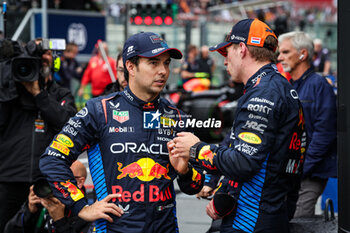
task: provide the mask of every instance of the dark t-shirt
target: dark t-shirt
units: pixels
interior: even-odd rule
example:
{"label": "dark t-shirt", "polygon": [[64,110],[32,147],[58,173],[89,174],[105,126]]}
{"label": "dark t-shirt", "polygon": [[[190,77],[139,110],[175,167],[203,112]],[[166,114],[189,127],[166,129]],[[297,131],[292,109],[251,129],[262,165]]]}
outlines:
{"label": "dark t-shirt", "polygon": [[214,64],[214,63],[213,59],[212,59],[208,57],[209,58],[199,58],[197,61],[197,62],[199,66],[199,71],[201,72],[205,72],[210,74],[209,78],[211,81],[212,75],[211,69]]}
{"label": "dark t-shirt", "polygon": [[322,50],[317,53],[313,62],[314,71],[316,72],[320,72],[322,73],[324,69],[325,62],[330,60],[330,53],[328,49],[327,48],[323,48]]}

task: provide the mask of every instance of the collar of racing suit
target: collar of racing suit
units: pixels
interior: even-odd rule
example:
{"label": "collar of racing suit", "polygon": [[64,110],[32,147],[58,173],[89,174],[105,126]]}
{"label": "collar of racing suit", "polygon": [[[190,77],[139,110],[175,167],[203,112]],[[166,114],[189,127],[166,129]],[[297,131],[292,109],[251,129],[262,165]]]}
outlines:
{"label": "collar of racing suit", "polygon": [[270,63],[263,66],[253,75],[249,78],[245,86],[244,87],[244,93],[250,88],[252,87],[253,88],[259,84],[262,78],[272,71],[275,72],[277,71],[278,72],[276,64]]}
{"label": "collar of racing suit", "polygon": [[127,100],[131,104],[139,108],[144,111],[152,111],[158,109],[158,107],[160,100],[160,96],[158,95],[153,101],[149,102],[144,101],[135,96],[130,89],[129,86],[127,86],[122,93],[122,94]]}

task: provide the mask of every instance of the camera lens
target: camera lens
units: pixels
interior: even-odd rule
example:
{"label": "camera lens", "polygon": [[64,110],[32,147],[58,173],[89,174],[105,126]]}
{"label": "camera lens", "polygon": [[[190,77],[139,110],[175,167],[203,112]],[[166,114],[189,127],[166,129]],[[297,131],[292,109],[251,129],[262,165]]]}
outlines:
{"label": "camera lens", "polygon": [[18,74],[21,76],[27,76],[32,72],[32,68],[31,68],[30,64],[26,63],[22,63],[18,68]]}
{"label": "camera lens", "polygon": [[39,58],[29,57],[18,57],[12,59],[12,69],[13,77],[15,81],[21,81],[32,82],[39,79],[40,67],[40,62],[41,62]]}
{"label": "camera lens", "polygon": [[46,179],[42,178],[44,179],[40,179],[34,183],[33,192],[34,190],[35,195],[36,195],[41,198],[45,198],[49,197],[52,193],[51,186],[50,188],[49,184]]}

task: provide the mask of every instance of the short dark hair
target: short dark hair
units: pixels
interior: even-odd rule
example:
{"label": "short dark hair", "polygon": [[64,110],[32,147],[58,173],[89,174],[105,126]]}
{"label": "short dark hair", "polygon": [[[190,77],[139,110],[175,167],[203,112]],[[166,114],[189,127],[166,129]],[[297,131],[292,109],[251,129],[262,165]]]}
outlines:
{"label": "short dark hair", "polygon": [[[131,58],[127,60],[130,60],[130,62],[136,65],[137,66],[138,66],[140,58],[139,56],[133,56],[135,57],[131,57]],[[129,73],[126,67],[124,67],[124,76],[127,82],[129,82]],[[126,65],[125,63],[124,66]]]}
{"label": "short dark hair", "polygon": [[187,53],[189,53],[193,51],[197,51],[198,49],[196,45],[189,44],[187,48]]}
{"label": "short dark hair", "polygon": [[122,60],[122,53],[119,53],[116,60],[118,62],[121,58]]}
{"label": "short dark hair", "polygon": [[71,43],[67,43],[66,48],[67,49],[65,51],[69,52],[73,51],[73,48],[78,48],[78,45],[73,42],[69,42]]}
{"label": "short dark hair", "polygon": [[[120,59],[122,63],[123,62],[122,57],[122,52],[118,54],[116,61],[116,65],[117,67],[116,68],[118,69],[118,63]],[[126,70],[124,65],[124,76],[125,74],[125,70]],[[125,78],[127,82],[128,82],[128,78]]]}
{"label": "short dark hair", "polygon": [[[268,60],[271,62],[276,63],[277,61],[277,54],[272,50],[265,47],[259,47],[247,45],[248,49],[251,54],[256,60],[256,61],[260,61],[263,62]],[[272,36],[268,36],[265,40],[265,45],[272,48],[276,48],[278,44],[278,40],[276,38]]]}

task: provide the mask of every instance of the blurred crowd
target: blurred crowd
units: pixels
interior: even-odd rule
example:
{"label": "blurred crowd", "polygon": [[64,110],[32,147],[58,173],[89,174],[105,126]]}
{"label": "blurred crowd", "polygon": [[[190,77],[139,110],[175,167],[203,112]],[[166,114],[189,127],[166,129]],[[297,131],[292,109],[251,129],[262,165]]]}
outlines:
{"label": "blurred crowd", "polygon": [[[249,18],[260,18],[263,14],[267,23],[272,24],[276,19],[282,15],[285,15],[294,22],[301,25],[309,23],[310,25],[316,22],[336,22],[337,18],[337,7],[326,5],[303,5],[301,6],[292,2],[287,2],[281,6],[281,4],[263,5],[261,7],[245,7],[246,13]],[[175,1],[179,6],[179,15],[184,18],[189,15],[207,15],[210,7],[217,6],[221,4],[229,4],[234,5],[239,3],[250,2],[243,0],[202,0],[200,1],[184,0]],[[223,9],[215,13],[214,20],[221,21],[232,21],[235,19],[234,15],[234,11],[230,10],[230,8],[224,9]]]}
{"label": "blurred crowd", "polygon": [[[337,18],[337,10],[336,6],[331,6],[326,4],[316,5],[301,5],[295,4],[293,2],[287,2],[283,5],[279,4],[262,5],[261,7],[245,7],[246,14],[250,19],[255,17],[260,18],[263,14],[267,23],[272,23],[279,17],[284,14],[293,22],[300,25],[302,31],[304,24],[312,24],[316,22],[336,22]],[[67,1],[69,0],[48,0],[48,8],[58,9],[87,10],[95,11],[103,13],[108,10],[108,15],[115,17],[121,16],[125,10],[124,4],[113,3],[108,5],[108,9],[104,9],[103,1],[89,0]],[[168,0],[167,3],[174,3],[178,5],[179,12],[178,17],[181,18],[191,18],[191,16],[208,15],[210,7],[218,6],[224,4],[228,5],[231,4],[235,5],[239,3],[250,2],[246,0],[202,0],[198,1],[190,0]],[[41,0],[8,0],[9,9],[13,9],[21,11],[26,11],[31,8],[36,8],[41,7]],[[229,8],[218,11],[214,13],[214,19],[218,21],[227,21],[231,22],[235,19],[233,11]]]}
{"label": "blurred crowd", "polygon": [[[58,9],[83,10],[87,10],[98,11],[102,12],[103,9],[101,4],[96,1],[92,0],[76,0],[72,1],[64,0],[47,0],[48,8]],[[18,11],[26,11],[31,8],[40,8],[41,6],[41,0],[10,0],[9,2],[8,0],[8,5],[9,9],[12,9]]]}

